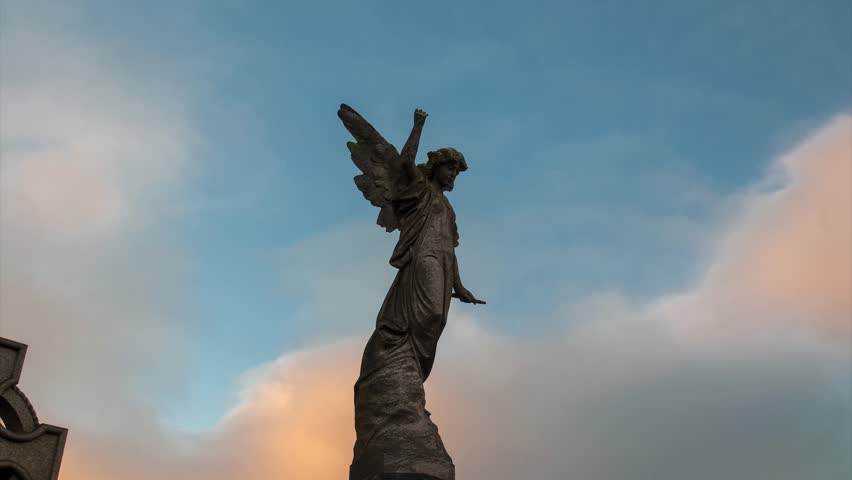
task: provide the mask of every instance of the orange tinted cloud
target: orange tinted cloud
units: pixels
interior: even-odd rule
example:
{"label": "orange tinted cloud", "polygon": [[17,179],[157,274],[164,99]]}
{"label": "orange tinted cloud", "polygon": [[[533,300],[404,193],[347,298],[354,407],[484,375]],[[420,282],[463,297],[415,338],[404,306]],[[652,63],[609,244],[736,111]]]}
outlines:
{"label": "orange tinted cloud", "polygon": [[[587,320],[563,337],[522,339],[502,335],[487,327],[487,308],[477,320],[456,304],[433,375],[426,387],[428,403],[463,480],[576,477],[586,479],[849,478],[849,364],[823,352],[790,346],[800,333],[779,321],[787,316],[821,337],[840,338],[849,312],[849,116],[834,121],[776,164],[786,182],[772,192],[756,191],[747,196],[742,217],[730,228],[705,279],[696,289],[646,307],[623,304],[615,295],[567,313]],[[37,87],[27,96],[4,80],[0,126],[6,139],[17,134],[38,148],[5,155],[4,174],[4,222],[3,300],[0,304],[1,333],[33,344],[23,385],[38,406],[61,396],[54,413],[39,408],[44,420],[71,427],[61,480],[147,480],[153,478],[203,480],[321,480],[346,478],[354,438],[352,392],[364,339],[347,340],[284,356],[249,373],[241,402],[211,431],[193,436],[173,431],[140,398],[140,379],[152,381],[143,387],[179,389],[181,319],[168,316],[184,294],[179,255],[159,246],[150,234],[143,243],[117,244],[111,234],[132,232],[151,205],[143,201],[164,191],[178,172],[171,160],[183,158],[189,135],[180,115],[155,102],[124,95],[137,89],[109,75],[112,69],[84,63],[88,77],[78,78],[74,94],[61,94],[59,104]],[[785,339],[768,349],[743,335],[735,347],[751,355],[747,362],[705,355],[697,341],[743,323]],[[306,310],[328,325],[352,306],[346,294],[341,300]],[[304,297],[325,301],[326,277],[299,279],[310,289]],[[54,236],[94,242],[68,251],[51,243]],[[26,231],[35,229],[48,245],[31,244]],[[93,57],[85,49],[66,56],[78,63]],[[112,265],[103,259],[127,257],[133,261]],[[38,58],[52,58],[42,44]],[[677,335],[685,327],[701,335]],[[15,38],[4,29],[4,45]]]}
{"label": "orange tinted cloud", "polygon": [[[630,306],[618,295],[606,295],[565,312],[567,324],[575,325],[563,336],[523,339],[499,334],[465,312],[484,312],[456,307],[439,350],[435,373],[426,386],[428,406],[457,465],[457,477],[472,480],[575,477],[589,480],[683,478],[844,478],[851,472],[848,362],[820,344],[799,343],[807,331],[833,342],[848,320],[849,300],[849,143],[850,118],[841,116],[777,162],[775,175],[783,174],[783,184],[747,194],[741,216],[728,228],[706,275],[694,289],[642,306]],[[211,431],[191,437],[150,427],[134,444],[121,435],[109,443],[85,432],[72,432],[61,480],[133,480],[151,477],[212,480],[249,479],[326,480],[346,478],[354,440],[352,392],[364,339],[350,339],[286,355],[247,374],[241,402]],[[707,338],[719,339],[707,349]],[[781,341],[763,342],[764,335]]]}
{"label": "orange tinted cloud", "polygon": [[242,400],[214,429],[202,435],[186,435],[142,427],[157,421],[140,415],[125,425],[126,431],[111,441],[85,430],[71,433],[60,480],[129,480],[157,478],[222,480],[267,478],[333,480],[346,477],[354,443],[352,386],[357,375],[362,340],[348,340],[306,351],[287,355],[248,374]]}
{"label": "orange tinted cloud", "polygon": [[[763,321],[792,323],[848,347],[852,309],[852,117],[844,115],[835,118],[788,154],[781,157],[774,163],[768,179],[774,184],[757,188],[746,195],[742,213],[722,238],[714,260],[698,288],[683,295],[668,299],[659,305],[663,310],[668,309],[687,327],[709,330],[764,328],[758,325]],[[689,320],[700,317],[698,324]]]}

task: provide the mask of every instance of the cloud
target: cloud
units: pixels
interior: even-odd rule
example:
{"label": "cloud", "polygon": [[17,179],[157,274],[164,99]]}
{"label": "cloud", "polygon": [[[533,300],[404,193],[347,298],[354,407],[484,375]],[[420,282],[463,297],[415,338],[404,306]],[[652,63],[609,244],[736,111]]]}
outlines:
{"label": "cloud", "polygon": [[[0,169],[0,334],[31,345],[21,384],[45,420],[81,431],[107,432],[119,429],[134,413],[147,410],[156,419],[150,404],[152,397],[178,395],[186,360],[181,352],[191,315],[187,302],[189,263],[183,247],[171,239],[168,230],[178,189],[183,183],[197,139],[186,102],[175,99],[177,84],[151,82],[151,75],[126,70],[121,64],[128,53],[119,43],[100,43],[68,29],[83,12],[63,5],[29,4],[4,5],[0,77]],[[138,55],[137,64],[163,75],[181,76],[158,59]]]}
{"label": "cloud", "polygon": [[707,277],[708,288],[744,288],[750,301],[799,310],[804,313],[803,318],[820,319],[819,327],[829,334],[841,335],[848,334],[849,320],[852,310],[852,251],[849,247],[852,243],[852,159],[852,117],[841,116],[794,151],[782,158],[777,167],[779,175],[789,179],[788,185],[782,190],[767,194],[756,193],[743,221],[746,226],[732,232],[726,241],[735,245],[726,246],[730,252]]}
{"label": "cloud", "polygon": [[[852,323],[852,182],[852,117],[842,114],[795,149],[778,160],[765,180],[745,195],[742,213],[718,243],[715,260],[695,290],[660,302],[659,308],[673,310],[672,315],[682,316],[691,311],[693,317],[711,315],[721,320],[713,324],[720,335],[739,335],[750,330],[763,330],[769,327],[760,322],[786,323],[848,350]],[[686,321],[681,324],[688,329],[693,322]],[[708,323],[699,319],[698,325]]]}
{"label": "cloud", "polygon": [[[848,244],[838,240],[849,224],[841,201],[849,189],[844,150],[831,147],[849,144],[849,117],[837,118],[775,164],[769,188],[763,183],[742,197],[741,215],[721,233],[713,261],[694,287],[637,306],[617,293],[602,293],[581,303],[559,307],[564,327],[560,336],[547,331],[521,337],[504,334],[487,325],[488,309],[456,305],[439,351],[435,373],[426,386],[429,408],[456,463],[458,478],[499,480],[520,478],[653,479],[847,478],[852,471],[852,412],[850,405],[849,337],[837,336],[848,317],[849,298],[825,283],[827,290],[802,283],[780,282],[776,279],[799,279],[811,262],[822,262],[823,273],[841,283],[848,276]],[[365,338],[348,338],[285,355],[246,374],[241,402],[211,431],[192,437],[154,431],[163,441],[135,449],[125,435],[107,444],[84,436],[69,448],[62,480],[124,478],[239,478],[345,479],[353,442],[352,388]],[[754,259],[767,251],[773,261]],[[326,287],[318,278],[311,288]],[[819,228],[808,222],[816,215]]]}
{"label": "cloud", "polygon": [[[241,403],[210,431],[199,436],[162,432],[143,432],[146,442],[133,441],[128,433],[107,438],[87,434],[69,444],[60,478],[64,480],[91,479],[112,479],[141,480],[153,477],[222,480],[237,478],[260,479],[271,478],[331,480],[345,477],[354,442],[352,423],[352,401],[351,379],[357,375],[358,366],[349,360],[359,356],[362,340],[348,339],[302,352],[292,353],[246,374]],[[141,416],[140,421],[151,421]]]}
{"label": "cloud", "polygon": [[[525,336],[510,335],[489,324],[494,301],[484,308],[454,305],[426,397],[461,478],[494,480],[523,478],[646,479],[848,478],[852,472],[849,346],[850,296],[850,118],[844,114],[777,161],[765,181],[738,198],[740,215],[721,232],[708,268],[693,286],[638,305],[611,290],[556,307],[559,330],[522,316],[515,319]],[[182,187],[197,139],[180,92],[116,68],[119,52],[63,30],[57,17],[34,19],[7,8],[3,34],[0,103],[3,166],[0,218],[0,334],[32,344],[22,384],[46,421],[71,427],[61,480],[282,478],[323,480],[345,478],[354,440],[352,388],[366,337],[348,337],[282,356],[245,374],[240,402],[210,432],[179,434],[162,423],[151,397],[180,394],[191,311],[187,301],[191,275],[185,252],[167,233],[172,194]],[[388,282],[389,237],[371,225],[334,230],[283,252],[284,281],[305,303],[300,314],[329,332],[355,332],[354,324],[371,325],[384,291],[370,293]],[[155,59],[141,59],[155,71],[169,71]],[[325,251],[323,264],[305,260]]]}
{"label": "cloud", "polygon": [[[17,230],[33,230],[44,238],[94,240],[128,227],[128,222],[138,222],[161,212],[149,207],[182,177],[195,137],[185,112],[186,104],[174,98],[175,85],[157,85],[120,67],[122,53],[113,46],[97,44],[63,29],[64,24],[55,17],[57,7],[43,9],[46,13],[36,14],[33,9],[9,6],[4,31],[2,85],[2,110],[4,217]],[[151,69],[162,68],[156,61],[143,58],[139,61]]]}

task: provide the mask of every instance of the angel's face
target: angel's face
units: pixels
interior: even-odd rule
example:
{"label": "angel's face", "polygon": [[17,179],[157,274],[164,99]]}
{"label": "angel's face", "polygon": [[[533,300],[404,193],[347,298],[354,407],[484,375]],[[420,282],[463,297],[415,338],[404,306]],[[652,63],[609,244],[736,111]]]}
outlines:
{"label": "angel's face", "polygon": [[454,181],[459,172],[459,167],[458,162],[450,161],[442,163],[436,167],[433,177],[433,182],[443,191],[452,191],[454,185]]}

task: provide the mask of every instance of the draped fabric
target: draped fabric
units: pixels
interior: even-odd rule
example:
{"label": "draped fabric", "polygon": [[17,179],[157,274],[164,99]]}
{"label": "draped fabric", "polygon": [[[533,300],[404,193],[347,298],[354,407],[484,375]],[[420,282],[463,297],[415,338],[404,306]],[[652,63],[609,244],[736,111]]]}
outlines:
{"label": "draped fabric", "polygon": [[423,383],[429,376],[434,362],[439,338],[446,324],[454,277],[454,248],[459,244],[454,212],[447,199],[418,171],[411,181],[399,187],[391,200],[394,213],[400,222],[400,237],[389,262],[399,270],[386,296],[376,321],[376,328],[364,350],[359,378],[354,388],[356,432],[357,436],[350,479],[370,478],[359,473],[381,468],[381,472],[418,473],[445,480],[454,478],[454,467],[425,406]]}

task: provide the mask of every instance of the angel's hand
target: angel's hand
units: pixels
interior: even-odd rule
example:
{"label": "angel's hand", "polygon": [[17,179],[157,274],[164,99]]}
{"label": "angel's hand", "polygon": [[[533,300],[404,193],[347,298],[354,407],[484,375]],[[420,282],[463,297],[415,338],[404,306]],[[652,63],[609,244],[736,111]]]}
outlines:
{"label": "angel's hand", "polygon": [[486,302],[478,299],[468,290],[464,286],[456,289],[452,296],[458,299],[464,303],[479,304],[486,304]]}
{"label": "angel's hand", "polygon": [[423,125],[428,114],[420,109],[416,109],[414,113],[414,123],[419,125]]}

